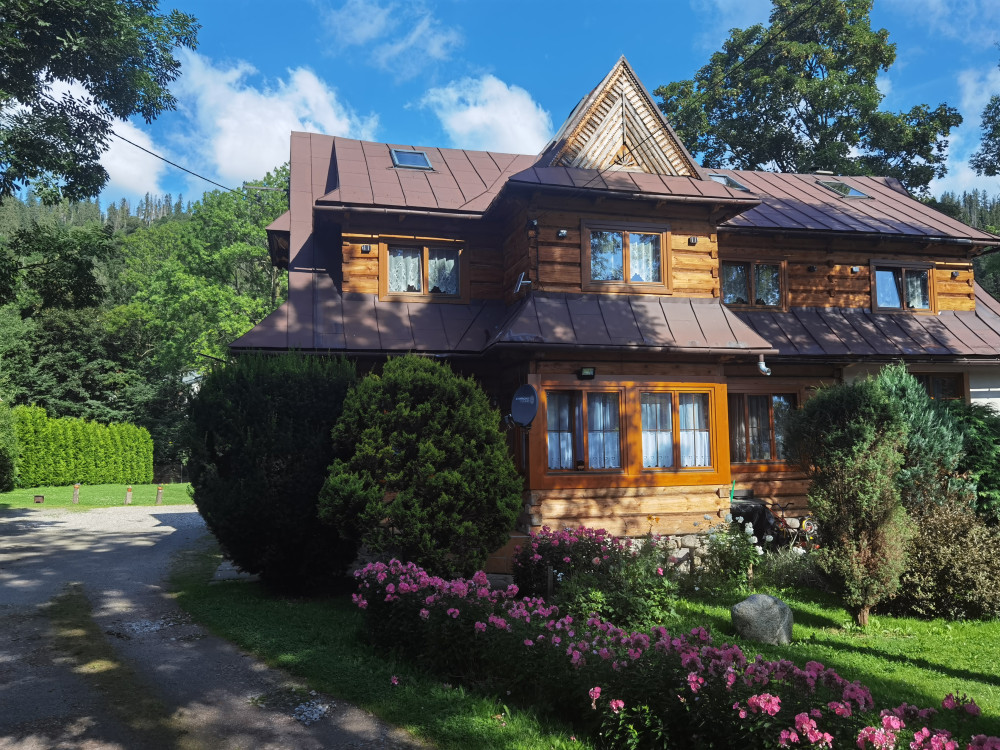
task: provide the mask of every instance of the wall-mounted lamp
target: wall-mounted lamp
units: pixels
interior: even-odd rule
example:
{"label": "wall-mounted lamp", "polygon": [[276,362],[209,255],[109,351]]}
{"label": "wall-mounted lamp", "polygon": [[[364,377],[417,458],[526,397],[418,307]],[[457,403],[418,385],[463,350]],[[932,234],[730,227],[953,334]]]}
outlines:
{"label": "wall-mounted lamp", "polygon": [[687,241],[689,246],[694,246],[698,244],[699,237],[695,236],[689,236]]}
{"label": "wall-mounted lamp", "polygon": [[578,379],[583,380],[590,380],[595,378],[596,372],[596,368],[591,366],[592,367],[582,367],[577,371],[577,375]]}
{"label": "wall-mounted lamp", "polygon": [[849,269],[852,274],[856,274],[859,273],[860,269],[858,266],[853,266]]}
{"label": "wall-mounted lamp", "polygon": [[960,272],[956,270],[951,272],[951,277],[952,279],[956,279],[960,276]]}
{"label": "wall-mounted lamp", "polygon": [[561,239],[566,238],[568,235],[568,230],[564,229],[561,229],[557,231],[557,237]]}
{"label": "wall-mounted lamp", "polygon": [[530,231],[537,230],[538,226],[538,219],[530,219],[527,221],[526,228]]}
{"label": "wall-mounted lamp", "polygon": [[809,265],[807,269],[810,273],[818,271],[817,266],[813,265]]}
{"label": "wall-mounted lamp", "polygon": [[370,244],[362,244],[361,247],[361,253],[364,254],[368,254],[370,253],[372,248]]}

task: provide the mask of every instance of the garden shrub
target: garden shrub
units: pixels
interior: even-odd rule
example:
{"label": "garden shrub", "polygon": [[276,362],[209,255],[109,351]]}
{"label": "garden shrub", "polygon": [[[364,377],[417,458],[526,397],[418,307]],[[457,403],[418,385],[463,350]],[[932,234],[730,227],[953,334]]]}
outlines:
{"label": "garden shrub", "polygon": [[902,506],[896,477],[904,461],[903,449],[906,439],[906,421],[898,400],[892,397],[878,379],[867,379],[822,388],[787,420],[787,441],[799,447],[800,457],[812,480],[808,496],[810,507],[823,529],[824,548],[818,551],[818,562],[839,590],[845,604],[859,625],[866,626],[870,609],[885,598],[896,593],[905,562],[906,547],[912,528]]}
{"label": "garden shrub", "polygon": [[974,505],[977,513],[985,520],[994,525],[1000,524],[1000,414],[988,404],[978,403],[967,404],[963,399],[944,402],[946,407],[963,432],[964,454],[957,467],[957,471],[968,475],[976,484],[976,494]]}
{"label": "garden shrub", "polygon": [[1000,617],[1000,568],[996,563],[996,555],[1000,545],[1000,529],[989,526],[962,501],[954,501],[939,505],[930,506],[914,516],[918,530],[911,543],[906,568],[902,576],[900,590],[892,604],[894,611],[928,618],[941,617],[952,619],[985,619]]}
{"label": "garden shrub", "polygon": [[276,589],[311,586],[343,573],[358,551],[355,541],[343,538],[337,528],[319,523],[316,500],[334,453],[330,433],[342,409],[345,396],[355,377],[354,365],[344,360],[288,354],[279,356],[245,355],[230,364],[210,371],[190,405],[190,472],[194,502],[228,558],[241,569],[261,575],[263,581]]}
{"label": "garden shrub", "polygon": [[[518,545],[512,558],[512,565],[514,582],[523,594],[533,596],[551,595],[566,581],[575,576],[607,569],[609,561],[619,562],[631,554],[629,544],[603,530],[584,527],[554,531],[546,526],[537,531],[532,531],[529,540],[523,545]],[[553,591],[548,590],[551,582]]]}
{"label": "garden shrub", "polygon": [[0,492],[11,491],[14,487],[17,474],[17,466],[18,448],[12,413],[10,408],[7,404],[0,402]]}
{"label": "garden shrub", "polygon": [[758,538],[752,522],[742,516],[727,515],[727,522],[713,526],[709,530],[706,550],[702,558],[702,565],[694,571],[693,576],[702,585],[740,590],[752,588],[755,577],[755,567],[763,559],[764,553],[763,544],[771,542],[771,539]]}
{"label": "garden shrub", "polygon": [[[365,626],[377,644],[448,679],[470,682],[511,702],[560,714],[608,748],[772,748],[781,746],[946,748],[923,741],[944,727],[963,749],[978,725],[979,708],[973,701],[948,695],[939,711],[904,705],[876,711],[870,690],[811,660],[803,668],[789,661],[747,657],[737,645],[716,645],[705,628],[672,634],[662,627],[633,633],[597,617],[577,618],[536,597],[518,598],[517,586],[492,590],[482,572],[469,579],[448,580],[432,576],[414,564],[395,561],[371,564],[355,573],[359,586],[353,600],[365,613]],[[1000,748],[1000,740],[977,735],[970,748]]]}
{"label": "garden shrub", "polygon": [[455,375],[447,365],[415,355],[388,359],[380,375],[372,374],[362,379],[348,395],[342,415],[332,433],[337,452],[320,495],[320,516],[379,554],[402,556],[441,574],[468,574],[482,566],[490,552],[504,545],[522,507],[522,485],[500,429],[500,417],[476,382]]}

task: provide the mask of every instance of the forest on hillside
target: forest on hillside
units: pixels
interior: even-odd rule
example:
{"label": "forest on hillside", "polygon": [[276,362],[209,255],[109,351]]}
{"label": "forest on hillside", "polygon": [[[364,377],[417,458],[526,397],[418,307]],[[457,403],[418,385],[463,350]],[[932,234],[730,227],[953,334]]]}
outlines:
{"label": "forest on hillside", "polygon": [[271,267],[264,227],[287,209],[287,165],[238,191],[212,191],[187,204],[181,197],[147,195],[134,206],[124,199],[102,210],[96,200],[45,205],[29,192],[0,203],[0,398],[11,405],[36,404],[55,417],[79,417],[104,423],[127,422],[147,428],[153,437],[156,465],[177,467],[184,459],[180,431],[184,429],[187,401],[201,374],[215,362],[227,358],[227,344],[250,329],[286,299],[287,273]]}
{"label": "forest on hillside", "polygon": [[[995,234],[1000,234],[1000,195],[991,196],[984,190],[964,191],[961,195],[951,192],[944,192],[940,198],[927,200],[928,205],[975,228]],[[975,277],[979,284],[995,298],[1000,299],[1000,252],[993,251],[980,256],[974,260]]]}

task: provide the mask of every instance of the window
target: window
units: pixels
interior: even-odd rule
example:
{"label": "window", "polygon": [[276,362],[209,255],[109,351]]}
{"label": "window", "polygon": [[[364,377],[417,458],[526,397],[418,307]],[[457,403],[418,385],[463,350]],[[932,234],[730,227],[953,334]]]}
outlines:
{"label": "window", "polygon": [[782,262],[738,262],[722,261],[720,265],[722,297],[723,303],[729,305],[744,305],[758,307],[781,307],[783,298],[782,291]]}
{"label": "window", "polygon": [[585,289],[596,290],[664,291],[669,277],[668,260],[669,235],[661,226],[642,226],[609,224],[593,225],[584,224],[582,234],[584,263],[582,284]]}
{"label": "window", "polygon": [[879,264],[873,266],[875,310],[931,310],[930,277],[928,266],[887,266]]}
{"label": "window", "polygon": [[458,300],[466,295],[463,286],[463,248],[457,244],[441,246],[429,245],[393,245],[382,243],[380,247],[380,294],[383,298],[396,296],[419,300]]}
{"label": "window", "polygon": [[730,393],[728,397],[730,436],[730,460],[735,463],[775,461],[787,460],[789,456],[779,430],[781,420],[795,407],[796,397],[792,394],[752,394]]}
{"label": "window", "polygon": [[913,373],[914,377],[921,383],[931,398],[935,400],[965,400],[965,379],[963,373]]}
{"label": "window", "polygon": [[390,149],[393,165],[398,168],[425,170],[432,170],[433,168],[425,151],[416,150]]}
{"label": "window", "polygon": [[712,173],[707,176],[713,181],[735,190],[746,192],[750,192],[748,188],[730,176],[721,174]]}
{"label": "window", "polygon": [[833,180],[817,180],[818,184],[836,193],[843,198],[870,198],[865,193],[841,181]]}
{"label": "window", "polygon": [[[548,467],[555,470],[612,469],[621,469],[620,396],[618,392],[574,392],[546,391],[546,404],[548,459]],[[586,431],[577,430],[575,426],[586,424]],[[583,456],[588,457],[584,463]]]}

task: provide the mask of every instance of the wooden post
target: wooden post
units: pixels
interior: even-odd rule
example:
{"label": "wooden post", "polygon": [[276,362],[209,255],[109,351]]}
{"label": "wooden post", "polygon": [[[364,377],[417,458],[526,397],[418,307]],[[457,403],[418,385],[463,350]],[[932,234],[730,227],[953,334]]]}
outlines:
{"label": "wooden post", "polygon": [[37,503],[43,503],[44,501],[44,495],[34,495],[34,502]]}
{"label": "wooden post", "polygon": [[160,507],[163,503],[163,486],[158,484],[155,504]]}
{"label": "wooden post", "polygon": [[74,487],[72,499],[72,504],[79,504],[79,498],[80,484],[76,483],[78,484],[74,484]]}
{"label": "wooden post", "polygon": [[125,505],[132,505],[132,487],[130,484],[127,488],[125,500]]}

